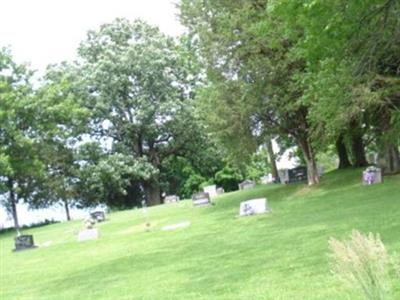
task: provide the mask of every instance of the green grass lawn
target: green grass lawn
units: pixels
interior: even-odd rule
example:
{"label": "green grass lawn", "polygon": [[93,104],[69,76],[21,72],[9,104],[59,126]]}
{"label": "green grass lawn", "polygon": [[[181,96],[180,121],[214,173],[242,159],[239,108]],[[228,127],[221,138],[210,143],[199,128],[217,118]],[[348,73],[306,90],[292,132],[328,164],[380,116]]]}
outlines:
{"label": "green grass lawn", "polygon": [[[13,254],[13,232],[0,235],[0,300],[101,299],[114,300],[133,299],[223,299],[320,300],[361,299],[356,293],[349,291],[330,274],[328,251],[328,237],[347,238],[353,228],[366,232],[380,233],[382,238],[390,253],[400,252],[400,176],[387,177],[382,185],[362,186],[360,182],[361,169],[327,173],[318,187],[309,188],[302,184],[259,186],[252,190],[231,193],[218,197],[212,207],[192,208],[190,201],[156,207],[149,209],[149,216],[152,226],[150,232],[145,231],[143,214],[139,209],[109,214],[108,221],[98,225],[101,235],[100,240],[77,242],[76,234],[83,225],[79,221],[52,225],[24,231],[34,235],[35,242],[39,245],[52,240],[50,246]],[[239,201],[266,196],[273,212],[265,215],[238,218]],[[190,220],[190,227],[173,231],[161,231],[162,226]],[[400,283],[396,283],[396,299],[400,299]]]}

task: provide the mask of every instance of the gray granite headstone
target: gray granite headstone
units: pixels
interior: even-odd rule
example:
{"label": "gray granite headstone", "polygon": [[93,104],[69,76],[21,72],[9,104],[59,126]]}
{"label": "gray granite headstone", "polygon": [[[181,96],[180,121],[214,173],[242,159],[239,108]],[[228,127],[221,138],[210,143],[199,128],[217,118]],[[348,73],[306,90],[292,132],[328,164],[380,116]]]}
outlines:
{"label": "gray granite headstone", "polygon": [[201,192],[193,195],[192,196],[192,202],[194,207],[198,207],[202,206],[209,205],[211,204],[210,199],[209,193]]}
{"label": "gray granite headstone", "polygon": [[92,218],[98,222],[102,222],[106,220],[105,213],[102,211],[96,211],[91,213],[90,214],[91,218]]}
{"label": "gray granite headstone", "polygon": [[14,251],[19,251],[36,248],[37,246],[34,245],[33,235],[21,235],[16,237],[15,238],[15,247]]}
{"label": "gray granite headstone", "polygon": [[256,185],[254,181],[250,180],[246,180],[244,181],[239,184],[239,188],[240,190],[251,189],[255,187],[255,185]]}
{"label": "gray granite headstone", "polygon": [[280,182],[284,184],[307,181],[308,179],[307,172],[307,168],[303,166],[300,166],[295,168],[289,169],[282,169],[278,171],[280,179]]}

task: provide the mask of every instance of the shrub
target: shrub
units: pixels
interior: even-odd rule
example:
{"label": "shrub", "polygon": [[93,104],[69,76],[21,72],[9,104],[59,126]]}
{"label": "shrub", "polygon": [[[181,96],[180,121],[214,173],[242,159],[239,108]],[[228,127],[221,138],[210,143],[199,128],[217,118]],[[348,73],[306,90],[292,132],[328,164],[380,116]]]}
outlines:
{"label": "shrub", "polygon": [[342,242],[332,238],[328,241],[332,252],[332,271],[344,282],[360,291],[366,300],[387,300],[392,299],[392,287],[390,274],[394,266],[380,238],[379,234],[375,235],[371,233],[364,235],[354,229],[349,240]]}

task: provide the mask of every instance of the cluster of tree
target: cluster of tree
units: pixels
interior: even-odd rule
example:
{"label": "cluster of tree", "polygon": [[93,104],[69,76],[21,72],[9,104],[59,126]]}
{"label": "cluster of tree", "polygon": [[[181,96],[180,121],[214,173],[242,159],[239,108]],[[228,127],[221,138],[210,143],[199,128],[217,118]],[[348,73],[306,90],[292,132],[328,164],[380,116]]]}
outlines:
{"label": "cluster of tree", "polygon": [[49,66],[44,76],[32,85],[32,73],[25,65],[15,64],[8,49],[0,50],[0,198],[15,220],[15,227],[19,228],[16,205],[20,200],[34,207],[45,207],[61,201],[65,207],[68,218],[70,206],[92,206],[102,203],[114,208],[126,208],[138,205],[145,199],[149,205],[161,203],[163,193],[187,197],[203,185],[217,183],[228,191],[236,189],[237,182],[245,178],[256,178],[270,171],[276,179],[277,171],[272,142],[278,143],[281,150],[295,147],[307,167],[310,185],[318,183],[316,156],[336,149],[340,168],[366,166],[369,152],[379,153],[379,161],[386,174],[400,172],[400,7],[397,0],[369,0],[365,1],[321,0],[294,1],[288,0],[248,0],[228,1],[181,0],[180,17],[189,34],[178,39],[170,38],[145,22],[120,19],[89,32],[79,48],[77,61]]}
{"label": "cluster of tree", "polygon": [[90,31],[78,50],[79,56],[76,62],[49,66],[42,78],[34,80],[32,71],[25,65],[15,63],[8,49],[0,49],[0,199],[14,220],[15,228],[19,229],[17,202],[23,202],[34,208],[46,207],[62,202],[69,220],[71,207],[90,207],[101,203],[113,208],[129,208],[139,205],[145,199],[149,205],[160,204],[162,193],[188,197],[203,185],[214,181],[224,186],[228,190],[235,189],[238,181],[242,179],[237,170],[229,168],[223,152],[208,136],[194,106],[194,92],[199,82],[199,64],[191,53],[191,42],[184,38],[177,40],[164,35],[158,29],[140,21],[131,22],[118,18],[112,23],[101,26],[97,31]]}
{"label": "cluster of tree", "polygon": [[379,162],[386,174],[400,172],[399,146],[400,142],[400,2],[395,0],[371,0],[363,1],[319,0],[294,1],[288,0],[254,0],[224,1],[182,0],[180,7],[182,23],[188,28],[191,39],[199,45],[198,53],[204,67],[207,80],[197,93],[200,109],[209,129],[233,154],[252,153],[257,146],[268,144],[271,139],[277,139],[282,149],[296,144],[307,166],[310,186],[319,182],[316,166],[316,155],[335,145],[340,162],[339,168],[366,166],[368,162],[365,154],[372,151],[379,154]]}

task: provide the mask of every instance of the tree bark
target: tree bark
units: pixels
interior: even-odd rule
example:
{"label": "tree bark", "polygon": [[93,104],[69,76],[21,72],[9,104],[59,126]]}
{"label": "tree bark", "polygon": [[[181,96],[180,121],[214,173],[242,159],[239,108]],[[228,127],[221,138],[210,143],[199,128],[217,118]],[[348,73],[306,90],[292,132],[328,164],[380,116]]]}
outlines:
{"label": "tree bark", "polygon": [[338,169],[343,169],[351,167],[351,164],[348,155],[347,149],[343,139],[343,135],[341,135],[337,138],[336,143],[336,147],[337,153],[339,160]]}
{"label": "tree bark", "polygon": [[68,222],[69,221],[71,220],[69,207],[68,202],[68,201],[64,199],[63,201],[66,214],[66,218]]}
{"label": "tree bark", "polygon": [[383,174],[393,174],[400,173],[400,154],[397,146],[392,144],[388,144],[385,148],[379,155],[379,160],[378,158],[379,166],[382,168]]}
{"label": "tree bark", "polygon": [[315,155],[312,145],[310,143],[307,138],[299,138],[298,142],[303,152],[303,153],[307,166],[308,185],[311,186],[319,183],[319,178]]}
{"label": "tree bark", "polygon": [[161,204],[161,196],[160,187],[157,181],[153,180],[152,181],[148,181],[143,184],[145,185],[143,185],[146,198],[146,202],[148,206],[156,205]]}
{"label": "tree bark", "polygon": [[9,201],[10,201],[12,215],[14,223],[14,227],[17,232],[18,237],[20,234],[20,227],[18,219],[16,197],[14,189],[14,182],[10,177],[8,180],[9,197]]}
{"label": "tree bark", "polygon": [[274,181],[278,180],[278,171],[276,163],[276,157],[273,150],[272,139],[269,139],[268,137],[266,144],[269,158],[272,176],[274,179]]}
{"label": "tree bark", "polygon": [[361,134],[353,134],[351,137],[351,143],[353,158],[354,159],[353,166],[356,167],[364,167],[368,165],[368,163],[366,157],[363,139]]}

